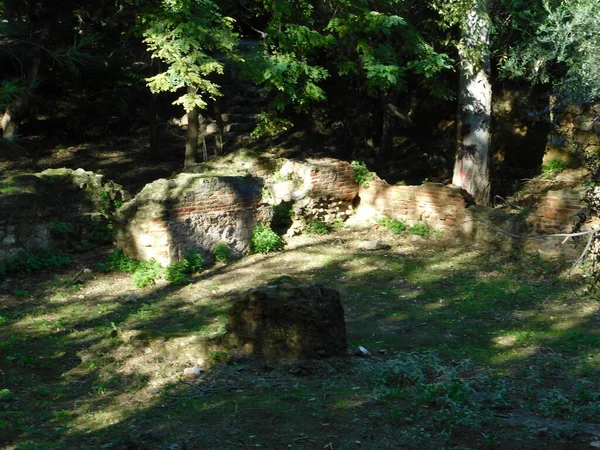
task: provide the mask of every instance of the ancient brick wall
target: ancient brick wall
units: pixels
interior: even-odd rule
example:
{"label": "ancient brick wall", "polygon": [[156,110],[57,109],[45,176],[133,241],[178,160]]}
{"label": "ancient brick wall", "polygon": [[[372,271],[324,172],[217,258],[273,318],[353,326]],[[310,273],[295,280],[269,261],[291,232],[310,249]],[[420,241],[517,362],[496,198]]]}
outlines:
{"label": "ancient brick wall", "polygon": [[148,185],[130,202],[119,211],[119,221],[117,237],[117,243],[127,256],[140,260],[154,259],[164,265],[180,259],[190,252],[201,252],[207,257],[217,243],[224,242],[228,244],[234,253],[241,254],[248,250],[253,229],[258,222],[268,221],[270,217],[270,208],[261,201],[262,180],[252,177],[233,176],[229,177],[210,177],[192,174],[182,174],[170,180],[158,180]]}
{"label": "ancient brick wall", "polygon": [[573,226],[581,221],[581,215],[586,205],[582,200],[584,193],[582,190],[561,190],[559,191],[549,191],[545,197],[531,213],[528,217],[528,222],[532,224],[535,230],[541,234],[562,233],[573,232]]}
{"label": "ancient brick wall", "polygon": [[426,222],[434,228],[450,230],[465,216],[466,204],[461,189],[434,183],[428,183],[418,186],[391,186],[377,177],[367,188],[361,188],[359,194],[360,202],[357,208],[357,215],[362,218],[374,216],[386,216],[407,222],[411,226],[421,221]]}
{"label": "ancient brick wall", "polygon": [[299,185],[295,187],[301,191],[305,192],[313,198],[319,198],[330,197],[351,202],[358,195],[359,188],[358,184],[354,181],[354,169],[348,162],[338,160],[331,158],[324,158],[322,159],[308,159],[304,161],[289,160],[284,163],[280,170],[280,174],[285,177],[288,176],[293,180],[297,180]]}

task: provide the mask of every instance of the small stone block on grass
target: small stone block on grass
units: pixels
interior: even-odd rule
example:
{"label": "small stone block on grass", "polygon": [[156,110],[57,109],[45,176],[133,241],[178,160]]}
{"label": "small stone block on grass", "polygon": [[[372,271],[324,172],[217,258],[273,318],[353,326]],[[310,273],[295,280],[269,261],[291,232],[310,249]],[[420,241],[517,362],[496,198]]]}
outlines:
{"label": "small stone block on grass", "polygon": [[248,291],[235,302],[229,316],[228,331],[223,339],[224,346],[232,350],[238,350],[263,356],[299,359],[307,359],[346,355],[347,351],[346,328],[342,303],[338,291],[318,284],[299,285],[289,282],[270,285]]}

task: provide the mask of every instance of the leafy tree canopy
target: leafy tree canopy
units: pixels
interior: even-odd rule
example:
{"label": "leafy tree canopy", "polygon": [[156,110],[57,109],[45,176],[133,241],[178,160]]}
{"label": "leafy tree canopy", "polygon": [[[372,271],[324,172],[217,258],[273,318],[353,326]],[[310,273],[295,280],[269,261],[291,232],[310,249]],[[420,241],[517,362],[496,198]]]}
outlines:
{"label": "leafy tree canopy", "polygon": [[581,102],[590,101],[600,96],[600,22],[600,2],[596,0],[564,0],[557,4],[546,0],[543,4],[545,15],[536,26],[534,34],[530,40],[524,40],[510,51],[502,67],[504,75],[510,77],[524,77],[534,83],[552,83],[567,100]]}

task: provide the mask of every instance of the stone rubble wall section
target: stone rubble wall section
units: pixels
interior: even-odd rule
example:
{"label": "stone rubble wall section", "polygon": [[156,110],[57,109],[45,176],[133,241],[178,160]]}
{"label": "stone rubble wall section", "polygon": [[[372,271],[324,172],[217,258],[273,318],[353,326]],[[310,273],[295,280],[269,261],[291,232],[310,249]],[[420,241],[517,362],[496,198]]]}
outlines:
{"label": "stone rubble wall section", "polygon": [[434,183],[428,183],[418,186],[392,186],[377,177],[370,184],[368,188],[361,187],[359,194],[360,202],[356,210],[357,215],[361,218],[386,216],[398,220],[405,221],[410,225],[414,225],[421,221],[426,222],[435,229],[450,230],[458,227],[459,221],[465,217],[466,203],[461,189]]}
{"label": "stone rubble wall section", "polygon": [[207,177],[200,175],[183,174],[172,180],[159,180],[149,185],[129,204],[125,205],[120,213],[120,222],[117,235],[117,243],[127,256],[140,260],[154,259],[165,265],[181,259],[191,252],[201,252],[208,258],[216,243],[226,242],[235,253],[244,254],[249,248],[253,228],[260,222],[269,222],[271,211],[261,201],[261,181],[252,177]]}
{"label": "stone rubble wall section", "polygon": [[600,152],[600,103],[594,104],[577,105],[579,104],[568,105],[562,108],[557,108],[551,112],[551,119],[553,123],[558,125],[555,132],[549,136],[546,152],[552,155],[554,149],[564,149],[570,151],[582,150],[587,153],[595,153]]}
{"label": "stone rubble wall section", "polygon": [[325,158],[321,159],[308,159],[304,161],[287,160],[280,169],[280,174],[284,176],[289,176],[293,179],[300,180],[301,186],[297,187],[307,193],[312,198],[332,198],[351,202],[355,198],[359,191],[359,187],[354,178],[354,170],[350,163],[330,158]]}
{"label": "stone rubble wall section", "polygon": [[585,192],[581,190],[562,190],[560,191],[549,191],[546,196],[536,209],[529,215],[528,220],[534,227],[535,231],[541,234],[564,233],[572,232],[574,225],[581,221],[582,215],[586,207],[586,205],[583,199]]}
{"label": "stone rubble wall section", "polygon": [[[127,199],[127,195],[121,187],[111,182],[104,183],[102,175],[80,169],[76,170],[62,168],[46,170],[36,174],[0,173],[0,182],[6,186],[4,192],[0,191],[0,266],[13,257],[17,258],[21,255],[48,249],[63,251],[67,245],[89,237],[90,233],[89,227],[92,220],[98,220],[98,226],[102,226],[100,220],[103,216],[103,194],[105,202],[114,199]],[[66,233],[57,233],[55,229],[58,225],[70,230]]]}

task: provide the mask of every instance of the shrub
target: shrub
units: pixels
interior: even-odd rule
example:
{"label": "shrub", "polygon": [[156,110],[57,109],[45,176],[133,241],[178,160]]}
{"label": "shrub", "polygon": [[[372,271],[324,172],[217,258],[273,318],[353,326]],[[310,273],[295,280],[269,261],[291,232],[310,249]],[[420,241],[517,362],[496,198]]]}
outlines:
{"label": "shrub", "polygon": [[104,272],[113,272],[128,273],[132,275],[132,280],[137,287],[145,287],[154,284],[157,279],[163,278],[175,284],[184,284],[189,282],[189,275],[199,272],[203,269],[204,260],[201,254],[196,252],[189,253],[184,260],[171,264],[165,269],[161,264],[154,260],[140,262],[132,260],[123,254],[122,249],[116,249],[108,255],[105,261],[97,264],[98,270]]}
{"label": "shrub", "polygon": [[136,271],[140,263],[131,259],[124,255],[123,251],[120,249],[116,249],[108,255],[105,261],[97,264],[98,270],[104,272],[109,272],[111,271],[123,273],[128,273],[132,274]]}
{"label": "shrub", "polygon": [[365,188],[369,188],[370,182],[374,180],[374,176],[368,169],[364,162],[356,161],[352,161],[351,164],[354,170],[354,179],[356,183]]}
{"label": "shrub", "polygon": [[255,253],[267,253],[282,250],[286,242],[269,227],[263,224],[260,224],[255,227],[252,233],[251,246],[251,250]]}
{"label": "shrub", "polygon": [[409,231],[411,234],[421,236],[426,238],[430,237],[433,232],[433,230],[429,225],[428,223],[424,222],[423,222],[413,226]]}
{"label": "shrub", "polygon": [[190,276],[195,273],[200,272],[203,268],[204,259],[200,253],[195,252],[187,255],[185,259],[171,264],[165,269],[165,279],[175,284],[186,284],[190,282]]}
{"label": "shrub", "polygon": [[71,264],[72,260],[67,254],[54,252],[47,250],[42,250],[35,253],[20,253],[8,259],[4,265],[0,265],[0,277],[8,274],[17,275],[30,274],[35,272],[63,267]]}
{"label": "shrub", "polygon": [[137,287],[145,287],[150,285],[155,284],[156,279],[162,278],[165,271],[161,264],[154,260],[146,261],[139,262],[135,270],[132,275],[132,279],[134,283]]}
{"label": "shrub", "polygon": [[541,170],[542,174],[548,174],[550,175],[559,173],[565,170],[570,167],[569,163],[560,158],[556,157],[551,159],[546,163],[541,165]]}
{"label": "shrub", "polygon": [[408,227],[406,223],[398,220],[393,219],[389,217],[385,217],[379,221],[380,225],[386,228],[394,234],[400,234],[405,231]]}
{"label": "shrub", "polygon": [[339,229],[344,227],[345,225],[345,224],[344,220],[340,218],[337,218],[333,220],[332,225],[335,229]]}
{"label": "shrub", "polygon": [[185,259],[181,261],[174,262],[168,266],[165,270],[165,279],[170,282],[174,284],[180,285],[189,283],[190,279],[189,278],[190,273],[189,266],[189,262]]}
{"label": "shrub", "polygon": [[52,234],[56,236],[63,236],[68,234],[72,232],[71,228],[70,224],[69,224],[65,222],[49,222],[48,227]]}
{"label": "shrub", "polygon": [[214,257],[217,262],[226,263],[230,261],[232,256],[232,252],[228,244],[224,242],[220,242],[215,245],[213,252]]}
{"label": "shrub", "polygon": [[189,262],[189,269],[191,274],[201,272],[204,267],[204,258],[200,253],[196,252],[191,252],[186,255],[185,259]]}
{"label": "shrub", "polygon": [[211,362],[219,364],[221,363],[225,363],[227,362],[229,358],[229,354],[227,351],[223,350],[214,350],[209,352],[209,358]]}
{"label": "shrub", "polygon": [[323,221],[317,220],[316,220],[307,227],[307,232],[310,234],[322,235],[326,234],[330,231],[328,227]]}

